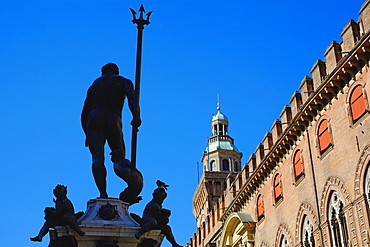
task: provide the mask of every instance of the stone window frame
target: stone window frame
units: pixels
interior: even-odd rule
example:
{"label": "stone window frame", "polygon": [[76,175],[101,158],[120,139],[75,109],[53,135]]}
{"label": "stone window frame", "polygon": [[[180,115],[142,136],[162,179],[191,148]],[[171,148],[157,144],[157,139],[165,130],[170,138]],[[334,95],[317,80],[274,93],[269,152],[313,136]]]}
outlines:
{"label": "stone window frame", "polygon": [[[278,247],[285,246],[283,247],[287,246],[291,247],[294,246],[293,243],[293,239],[291,234],[290,233],[288,225],[284,224],[286,223],[281,223],[278,228],[275,239],[275,243],[274,246],[280,246]],[[285,245],[283,245],[282,246],[283,240]],[[284,241],[285,240],[287,241]]]}
{"label": "stone window frame", "polygon": [[[322,190],[320,202],[320,211],[319,209],[321,220],[322,218],[323,226],[328,234],[323,234],[323,241],[326,245],[331,246],[331,238],[329,226],[331,217],[332,216],[328,214],[331,196],[333,191],[336,191],[341,197],[345,206],[345,211],[347,215],[347,212],[349,216],[355,214],[350,193],[347,187],[345,182],[339,177],[335,176],[329,176],[326,181],[323,189]],[[349,223],[348,229],[354,229],[355,225],[354,222],[349,220],[349,221],[345,223]],[[351,241],[357,241],[356,235],[351,235]]]}
{"label": "stone window frame", "polygon": [[[369,171],[370,173],[370,146],[369,144],[364,147],[359,159],[355,170],[354,185],[354,196],[355,200],[364,201],[356,206],[357,214],[367,216],[363,218],[366,220],[362,222],[363,228],[368,228],[370,217],[370,188],[365,186],[369,186],[370,176]],[[362,231],[361,234],[362,239],[368,239],[368,234],[366,231]],[[349,221],[349,227],[352,227],[353,223]],[[346,200],[347,205],[351,200]]]}
{"label": "stone window frame", "polygon": [[318,229],[318,221],[319,221],[318,217],[316,213],[316,210],[310,203],[306,202],[302,202],[302,203],[299,208],[296,220],[295,233],[295,242],[300,245],[298,246],[303,246],[303,242],[302,242],[304,238],[303,231],[303,226],[305,218],[306,217],[308,217],[313,226],[314,231],[316,234],[314,234],[315,238],[315,243],[319,243],[319,239],[317,233]]}

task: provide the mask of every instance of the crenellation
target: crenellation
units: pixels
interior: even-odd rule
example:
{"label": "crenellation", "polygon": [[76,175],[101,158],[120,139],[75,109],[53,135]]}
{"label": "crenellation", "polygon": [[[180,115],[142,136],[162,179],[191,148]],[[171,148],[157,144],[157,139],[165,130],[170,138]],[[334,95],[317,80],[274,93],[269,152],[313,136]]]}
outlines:
{"label": "crenellation", "polygon": [[248,163],[249,171],[252,172],[257,168],[256,155],[255,153],[252,153],[248,161]]}
{"label": "crenellation", "polygon": [[291,123],[292,118],[292,114],[291,107],[289,105],[285,105],[280,115],[281,122],[282,128],[282,133]]}
{"label": "crenellation", "polygon": [[361,34],[363,35],[367,33],[370,28],[370,0],[366,0],[368,1],[365,1],[361,8],[360,12],[359,10],[360,18],[359,16],[360,24]]}
{"label": "crenellation", "polygon": [[353,20],[350,20],[346,25],[343,30],[341,34],[342,39],[341,48],[343,52],[349,52],[354,47],[356,42],[359,40],[360,34],[359,28],[359,24]]}
{"label": "crenellation", "polygon": [[327,73],[328,74],[329,74],[336,68],[338,63],[342,57],[342,46],[338,43],[336,41],[332,41],[324,54]]}
{"label": "crenellation", "polygon": [[249,165],[247,163],[244,167],[243,174],[244,172],[244,179],[246,180],[244,180],[246,183],[252,173],[252,171]]}
{"label": "crenellation", "polygon": [[259,165],[264,158],[265,157],[264,146],[261,142],[257,147],[256,151],[255,152],[256,156],[255,154],[257,166]]}
{"label": "crenellation", "polygon": [[301,110],[302,104],[302,96],[300,92],[299,91],[295,91],[291,98],[289,102],[289,104],[291,108],[291,113],[293,119],[297,113]]}
{"label": "crenellation", "polygon": [[312,76],[314,90],[317,90],[320,86],[324,80],[326,75],[326,64],[320,59],[318,59],[314,64],[310,72]]}
{"label": "crenellation", "polygon": [[275,143],[279,140],[280,136],[282,133],[282,124],[280,120],[278,119],[277,118],[274,122],[272,127],[271,130],[273,141]]}
{"label": "crenellation", "polygon": [[265,135],[263,139],[264,150],[268,152],[270,149],[271,151],[271,149],[273,145],[273,141],[272,134],[269,130]]}
{"label": "crenellation", "polygon": [[307,101],[310,96],[314,91],[313,82],[312,78],[310,76],[306,75],[301,82],[299,89],[300,89],[302,100],[302,104],[303,104]]}

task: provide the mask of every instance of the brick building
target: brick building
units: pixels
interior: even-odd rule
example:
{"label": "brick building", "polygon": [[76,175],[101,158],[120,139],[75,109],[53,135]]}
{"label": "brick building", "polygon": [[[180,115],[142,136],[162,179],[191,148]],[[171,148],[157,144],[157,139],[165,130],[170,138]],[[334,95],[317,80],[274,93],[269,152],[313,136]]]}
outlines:
{"label": "brick building", "polygon": [[288,105],[284,106],[279,118],[274,121],[271,127],[245,165],[241,168],[242,155],[234,145],[234,140],[228,135],[228,118],[219,110],[212,120],[212,136],[202,158],[203,166],[203,175],[193,197],[193,212],[196,218],[197,230],[187,245],[192,247],[209,246],[283,247],[292,246],[316,247],[321,246],[370,246],[370,70],[370,0],[367,0],[361,7],[359,21],[350,20],[341,33],[342,41],[338,43],[334,41],[326,48],[324,61],[319,60],[313,65],[310,76],[304,76],[298,90],[293,93]]}

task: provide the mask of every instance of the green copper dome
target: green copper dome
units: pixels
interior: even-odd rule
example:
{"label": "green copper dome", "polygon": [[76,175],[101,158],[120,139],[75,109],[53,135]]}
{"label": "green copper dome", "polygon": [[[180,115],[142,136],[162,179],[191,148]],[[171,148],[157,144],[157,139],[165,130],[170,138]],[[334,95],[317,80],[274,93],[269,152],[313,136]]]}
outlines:
{"label": "green copper dome", "polygon": [[220,112],[222,111],[218,110],[217,114],[212,117],[212,121],[219,120],[224,120],[228,121],[227,117],[222,113]]}
{"label": "green copper dome", "polygon": [[206,149],[205,151],[206,153],[211,152],[218,150],[225,150],[234,151],[238,153],[240,153],[236,146],[230,142],[228,141],[217,141],[209,143],[209,145]]}

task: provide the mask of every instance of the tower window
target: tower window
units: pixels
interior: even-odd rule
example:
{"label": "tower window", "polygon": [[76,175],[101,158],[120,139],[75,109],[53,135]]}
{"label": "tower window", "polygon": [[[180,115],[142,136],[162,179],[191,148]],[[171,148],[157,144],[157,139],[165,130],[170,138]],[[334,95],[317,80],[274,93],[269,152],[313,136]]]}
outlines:
{"label": "tower window", "polygon": [[228,159],[223,159],[222,161],[222,165],[223,171],[229,171],[230,170],[229,161]]}
{"label": "tower window", "polygon": [[350,97],[350,107],[352,119],[354,121],[358,120],[366,111],[366,105],[364,96],[363,91],[363,86],[361,85],[359,85],[355,87]]}
{"label": "tower window", "polygon": [[211,171],[217,171],[216,161],[214,160],[212,160],[210,164]]}
{"label": "tower window", "polygon": [[329,123],[327,119],[324,119],[320,124],[318,130],[318,139],[320,152],[323,153],[331,144],[331,139],[329,131]]}
{"label": "tower window", "polygon": [[213,134],[216,135],[217,135],[217,125],[212,126],[214,127],[214,129]]}
{"label": "tower window", "polygon": [[223,135],[223,126],[220,124],[218,127],[218,133],[219,135]]}
{"label": "tower window", "polygon": [[236,161],[234,163],[234,171],[237,172],[240,170],[239,167],[239,163],[240,162]]}

